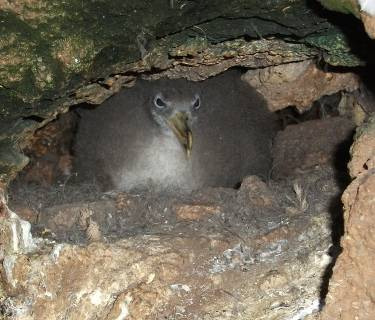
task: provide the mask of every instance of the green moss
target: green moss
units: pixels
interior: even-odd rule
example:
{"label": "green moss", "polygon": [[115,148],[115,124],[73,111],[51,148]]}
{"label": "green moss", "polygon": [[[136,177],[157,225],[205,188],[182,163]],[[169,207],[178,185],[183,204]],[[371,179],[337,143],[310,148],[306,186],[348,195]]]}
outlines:
{"label": "green moss", "polygon": [[[31,104],[25,102],[16,96],[18,95],[11,90],[4,88],[0,88],[0,121],[7,121],[7,119],[15,118],[16,119],[21,116],[27,116],[32,115],[33,111]],[[1,139],[1,135],[4,129],[3,123],[0,127],[3,130],[0,130],[0,141]]]}
{"label": "green moss", "polygon": [[39,36],[39,34],[27,24],[14,14],[9,12],[0,12],[1,26],[0,45],[1,49],[0,54],[0,59],[4,62],[0,74],[0,82],[4,88],[11,88],[11,94],[19,96],[22,100],[31,102],[41,98],[45,90],[55,90],[62,79],[57,79],[57,75],[61,74],[60,68],[56,60],[52,59],[49,52],[47,42]]}
{"label": "green moss", "polygon": [[174,33],[172,47],[181,48],[188,54],[208,45],[246,35],[251,38],[258,39],[274,34],[279,34],[284,36],[299,37],[321,31],[325,28],[325,20],[313,14],[312,9],[308,8],[305,1],[280,0],[269,4],[259,0],[238,0],[229,2],[216,0],[199,1],[174,1],[172,7],[169,1],[161,0],[148,1],[114,0],[110,2],[102,0],[86,2],[79,0],[60,1],[52,0],[42,0],[35,2],[20,2],[17,7],[17,12],[1,12],[0,37],[0,59],[6,62],[0,73],[0,83],[16,92],[21,99],[31,102],[54,92],[58,94],[64,88],[71,88],[76,79],[94,79],[114,72],[116,66],[138,61],[145,53],[150,51],[150,44],[156,44]]}
{"label": "green moss", "polygon": [[347,14],[352,14],[359,18],[359,9],[358,4],[355,3],[355,1],[347,0],[319,0],[320,3],[325,7],[330,10],[339,12]]}
{"label": "green moss", "polygon": [[334,33],[335,32],[321,35],[313,35],[306,38],[303,40],[307,43],[321,49],[324,57],[327,62],[332,65],[339,66],[353,67],[356,66],[363,65],[364,63],[358,56],[352,53],[348,40],[344,34]]}
{"label": "green moss", "polygon": [[63,66],[66,73],[79,73],[87,71],[91,65],[93,59],[96,55],[98,50],[95,46],[95,44],[93,40],[85,38],[79,35],[71,35],[61,39],[59,39],[53,42],[51,48],[53,57],[60,62]]}

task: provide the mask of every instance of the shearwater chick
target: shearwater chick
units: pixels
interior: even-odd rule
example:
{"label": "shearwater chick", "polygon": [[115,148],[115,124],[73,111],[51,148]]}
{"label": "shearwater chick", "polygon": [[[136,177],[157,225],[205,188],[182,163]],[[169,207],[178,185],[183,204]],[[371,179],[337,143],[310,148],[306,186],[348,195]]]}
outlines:
{"label": "shearwater chick", "polygon": [[233,187],[241,181],[243,177],[250,174],[267,175],[271,165],[270,152],[270,144],[275,132],[275,118],[266,108],[264,100],[250,87],[241,81],[239,71],[230,71],[201,82],[192,82],[181,79],[176,80],[162,79],[155,81],[139,80],[133,88],[123,90],[93,110],[82,110],[74,149],[76,157],[75,166],[79,176],[89,179],[94,178],[105,189],[135,190],[153,187],[163,191],[190,190],[204,186],[220,186]]}

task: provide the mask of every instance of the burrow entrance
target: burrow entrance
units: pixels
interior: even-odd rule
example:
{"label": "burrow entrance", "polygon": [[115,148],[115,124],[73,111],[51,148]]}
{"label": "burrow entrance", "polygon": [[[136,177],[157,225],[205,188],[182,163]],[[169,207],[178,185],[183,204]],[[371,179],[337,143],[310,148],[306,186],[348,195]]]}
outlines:
{"label": "burrow entrance", "polygon": [[[339,238],[343,231],[340,196],[349,182],[346,167],[355,126],[366,118],[365,89],[345,90],[347,80],[342,80],[341,90],[312,98],[309,106],[292,105],[275,111],[276,97],[265,94],[266,86],[257,88],[252,78],[242,70],[231,70],[231,82],[224,82],[226,75],[192,84],[182,80],[180,89],[190,89],[189,94],[179,98],[183,105],[178,111],[192,118],[181,120],[167,110],[175,97],[155,89],[153,83],[140,80],[140,87],[126,89],[130,94],[112,98],[100,106],[79,105],[38,131],[25,151],[30,157],[30,163],[12,183],[9,189],[9,207],[31,224],[34,237],[72,245],[87,246],[94,243],[104,243],[110,247],[123,240],[157,237],[159,246],[171,245],[170,250],[180,252],[174,277],[190,288],[176,287],[169,290],[186,292],[184,312],[187,318],[200,308],[202,299],[209,301],[232,299],[232,293],[242,305],[251,292],[256,292],[260,303],[256,312],[290,314],[303,307],[317,310],[324,299],[326,282],[322,280],[329,274],[329,265],[339,252]],[[223,288],[219,290],[216,283],[199,288],[197,277],[209,278],[219,274]],[[112,105],[122,103],[129,121],[136,121],[136,125],[129,124]],[[275,107],[254,117],[254,101],[265,108],[271,104]],[[187,188],[187,176],[191,173],[205,178]],[[168,131],[171,119],[177,121],[169,134],[159,135],[157,125]],[[146,106],[151,112],[151,119],[137,111]],[[297,101],[299,93],[288,92],[289,101]],[[190,169],[180,168],[181,162],[194,162]],[[170,89],[171,84],[178,79],[159,83]],[[256,145],[258,155],[254,157],[251,145]],[[125,173],[118,183],[112,178]],[[159,144],[150,138],[167,140]],[[140,156],[129,156],[129,152],[139,152]],[[153,181],[153,169],[159,176]],[[174,314],[171,308],[162,314]],[[132,161],[132,166],[125,164],[125,160]],[[115,156],[116,162],[106,161]],[[168,142],[174,144],[169,152]],[[178,153],[179,163],[173,158]],[[151,164],[146,171],[141,168]],[[139,127],[143,120],[147,125]],[[134,174],[126,175],[132,169]],[[126,179],[133,179],[128,185]]]}

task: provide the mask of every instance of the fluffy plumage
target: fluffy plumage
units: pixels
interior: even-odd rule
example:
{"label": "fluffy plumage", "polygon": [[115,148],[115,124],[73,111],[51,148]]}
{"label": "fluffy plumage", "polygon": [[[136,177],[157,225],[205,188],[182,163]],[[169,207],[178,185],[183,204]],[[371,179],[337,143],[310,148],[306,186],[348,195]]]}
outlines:
{"label": "fluffy plumage", "polygon": [[[189,190],[204,186],[234,186],[241,181],[243,177],[250,174],[267,175],[271,165],[270,146],[276,128],[274,115],[267,111],[264,100],[250,87],[240,80],[240,72],[230,71],[202,82],[190,82],[182,79],[176,80],[163,79],[155,81],[139,80],[133,88],[123,90],[93,110],[82,110],[75,146],[76,161],[75,166],[79,176],[89,180],[94,178],[106,189],[114,188],[124,190],[144,189],[152,186],[162,190]],[[170,118],[175,122],[177,112],[182,120],[176,126],[170,125]],[[190,129],[192,134],[192,146],[189,152],[190,133]]]}

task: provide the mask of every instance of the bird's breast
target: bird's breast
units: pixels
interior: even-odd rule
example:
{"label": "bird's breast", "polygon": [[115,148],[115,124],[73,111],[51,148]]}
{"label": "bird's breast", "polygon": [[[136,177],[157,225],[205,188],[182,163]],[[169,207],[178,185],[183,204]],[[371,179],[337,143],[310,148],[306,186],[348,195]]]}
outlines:
{"label": "bird's breast", "polygon": [[137,158],[130,167],[125,164],[118,174],[113,178],[118,188],[125,190],[130,190],[136,188],[146,188],[150,186],[160,186],[160,188],[165,189],[177,187],[185,189],[191,189],[193,183],[191,162],[187,156],[182,146],[174,135],[164,134],[152,138],[148,143],[143,146],[142,151],[138,154]]}

